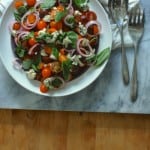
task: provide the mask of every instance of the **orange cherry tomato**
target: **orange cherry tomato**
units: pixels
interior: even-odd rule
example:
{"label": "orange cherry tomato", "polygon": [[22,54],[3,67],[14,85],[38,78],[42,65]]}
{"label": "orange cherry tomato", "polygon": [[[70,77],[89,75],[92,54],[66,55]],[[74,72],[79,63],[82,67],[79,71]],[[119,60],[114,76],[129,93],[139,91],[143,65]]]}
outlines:
{"label": "orange cherry tomato", "polygon": [[44,49],[46,53],[50,55],[52,53],[52,49],[50,47],[46,46],[45,45]]}
{"label": "orange cherry tomato", "polygon": [[40,86],[40,91],[43,93],[47,93],[48,92],[48,88],[42,83]]}
{"label": "orange cherry tomato", "polygon": [[62,25],[63,26],[61,21],[59,22],[51,21],[50,23],[50,27],[53,28],[57,29],[58,30],[62,29]]}
{"label": "orange cherry tomato", "polygon": [[22,25],[18,22],[15,22],[13,25],[13,30],[19,30],[21,26]]}
{"label": "orange cherry tomato", "polygon": [[65,55],[65,49],[63,47],[61,50],[60,48],[60,53],[63,55]]}
{"label": "orange cherry tomato", "polygon": [[67,59],[68,59],[66,55],[60,53],[59,56],[59,60],[61,63],[67,61]]}
{"label": "orange cherry tomato", "polygon": [[29,14],[27,17],[28,22],[31,24],[33,24],[36,20],[36,16],[33,14]]}
{"label": "orange cherry tomato", "polygon": [[94,35],[97,35],[95,34],[99,33],[99,29],[97,25],[94,25],[93,30]]}
{"label": "orange cherry tomato", "polygon": [[15,8],[18,9],[19,7],[24,6],[24,5],[23,1],[19,0],[15,2]]}
{"label": "orange cherry tomato", "polygon": [[45,67],[44,69],[43,67],[42,74],[43,78],[47,78],[51,76],[52,72],[50,68],[51,67]]}
{"label": "orange cherry tomato", "polygon": [[28,6],[33,7],[35,5],[36,1],[37,0],[26,0]]}
{"label": "orange cherry tomato", "polygon": [[28,44],[31,46],[35,45],[37,42],[33,36],[32,39],[31,37],[28,41]]}
{"label": "orange cherry tomato", "polygon": [[64,6],[63,5],[59,5],[57,8],[58,11],[64,11]]}
{"label": "orange cherry tomato", "polygon": [[47,23],[45,21],[41,20],[37,23],[37,29],[40,30],[41,30],[47,27]]}
{"label": "orange cherry tomato", "polygon": [[47,31],[50,33],[56,32],[58,30],[54,28],[51,28]]}

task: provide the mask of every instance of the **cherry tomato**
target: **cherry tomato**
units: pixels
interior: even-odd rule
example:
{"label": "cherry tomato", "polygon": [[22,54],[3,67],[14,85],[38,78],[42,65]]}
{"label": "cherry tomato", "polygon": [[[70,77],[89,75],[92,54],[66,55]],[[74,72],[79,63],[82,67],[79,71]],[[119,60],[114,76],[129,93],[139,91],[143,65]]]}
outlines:
{"label": "cherry tomato", "polygon": [[47,78],[51,76],[52,73],[50,67],[47,67],[42,70],[42,74],[43,78]]}
{"label": "cherry tomato", "polygon": [[21,26],[22,25],[18,22],[15,22],[13,25],[13,29],[15,30],[19,30]]}
{"label": "cherry tomato", "polygon": [[35,45],[37,42],[33,36],[32,39],[31,37],[28,41],[28,44],[31,46]]}
{"label": "cherry tomato", "polygon": [[47,31],[50,33],[56,32],[58,30],[54,28],[51,28]]}
{"label": "cherry tomato", "polygon": [[61,21],[59,22],[51,21],[50,23],[50,27],[53,28],[57,29],[58,30],[62,29],[62,25],[63,26]]}
{"label": "cherry tomato", "polygon": [[42,29],[46,28],[47,25],[45,21],[41,20],[37,23],[37,28],[38,30],[42,30]]}
{"label": "cherry tomato", "polygon": [[42,83],[40,86],[40,91],[43,93],[47,93],[48,92],[48,88]]}
{"label": "cherry tomato", "polygon": [[89,21],[93,20],[97,20],[97,14],[96,16],[95,12],[91,11],[87,11],[89,12],[86,12],[86,16],[88,20]]}
{"label": "cherry tomato", "polygon": [[80,22],[84,24],[86,24],[88,21],[88,19],[85,11],[84,13],[83,11],[82,15],[79,15],[75,16],[76,22]]}
{"label": "cherry tomato", "polygon": [[52,49],[50,47],[46,46],[45,45],[44,49],[46,53],[50,55],[52,53]]}
{"label": "cherry tomato", "polygon": [[24,5],[23,1],[19,0],[15,2],[15,8],[18,9],[19,7],[24,6]]}
{"label": "cherry tomato", "polygon": [[68,59],[66,55],[60,53],[59,56],[59,60],[61,63],[65,61],[67,61],[67,59]]}
{"label": "cherry tomato", "polygon": [[30,24],[33,24],[36,20],[36,16],[33,14],[31,14],[27,16],[27,19]]}
{"label": "cherry tomato", "polygon": [[28,6],[33,7],[35,5],[36,1],[37,0],[26,0]]}

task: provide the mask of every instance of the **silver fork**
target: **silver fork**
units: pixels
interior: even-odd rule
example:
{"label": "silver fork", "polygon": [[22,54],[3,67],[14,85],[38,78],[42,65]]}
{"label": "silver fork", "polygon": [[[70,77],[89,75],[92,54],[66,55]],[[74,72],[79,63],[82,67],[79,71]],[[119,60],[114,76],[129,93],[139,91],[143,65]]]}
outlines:
{"label": "silver fork", "polygon": [[121,42],[122,58],[122,74],[124,83],[127,84],[129,83],[129,72],[127,60],[126,51],[124,45],[123,30],[123,25],[127,15],[128,5],[128,0],[110,0],[109,3],[108,7],[109,7],[113,17],[112,18],[115,22],[116,23],[120,33],[121,38]]}
{"label": "silver fork", "polygon": [[141,8],[136,8],[136,9],[130,12],[129,15],[129,27],[128,27],[130,35],[133,41],[133,45],[135,50],[134,51],[134,60],[132,76],[131,81],[131,95],[130,93],[132,101],[135,101],[137,99],[138,91],[138,87],[137,70],[137,55],[139,43],[143,35],[144,29],[144,10]]}

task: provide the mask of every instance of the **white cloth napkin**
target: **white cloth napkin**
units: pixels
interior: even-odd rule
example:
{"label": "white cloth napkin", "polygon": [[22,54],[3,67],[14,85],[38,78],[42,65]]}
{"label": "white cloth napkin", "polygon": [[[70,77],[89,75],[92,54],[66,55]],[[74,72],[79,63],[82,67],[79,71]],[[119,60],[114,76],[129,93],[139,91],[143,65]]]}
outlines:
{"label": "white cloth napkin", "polygon": [[[113,35],[112,34],[113,39],[112,48],[114,50],[120,47],[121,45],[121,40],[118,28],[117,28],[116,24],[115,24],[111,22],[112,33]],[[124,24],[124,43],[126,47],[130,47],[133,45],[132,38],[131,40],[128,30],[127,20]],[[7,7],[7,5],[13,0],[0,0],[0,15],[1,15],[5,8],[3,7]],[[129,11],[133,8],[137,6],[138,4],[139,6],[139,0],[129,0]],[[106,6],[107,9],[108,0],[99,0],[104,6]]]}

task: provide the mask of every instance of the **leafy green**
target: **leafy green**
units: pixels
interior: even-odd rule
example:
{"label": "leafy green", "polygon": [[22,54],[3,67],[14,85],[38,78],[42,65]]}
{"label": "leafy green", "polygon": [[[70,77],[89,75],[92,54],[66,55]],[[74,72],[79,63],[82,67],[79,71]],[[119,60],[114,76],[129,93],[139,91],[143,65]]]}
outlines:
{"label": "leafy green", "polygon": [[31,68],[33,61],[31,59],[27,59],[23,61],[22,64],[23,69],[28,70]]}
{"label": "leafy green", "polygon": [[72,42],[72,48],[76,48],[76,45],[78,37],[77,33],[74,32],[74,31],[71,31],[67,32],[68,39],[69,38]]}
{"label": "leafy green", "polygon": [[77,0],[73,1],[76,6],[76,7],[81,8],[83,8],[87,6],[88,0]]}
{"label": "leafy green", "polygon": [[28,35],[23,38],[23,40],[29,40],[29,39],[34,37],[34,31],[31,31]]}
{"label": "leafy green", "polygon": [[21,16],[18,12],[14,12],[14,16],[16,21],[20,22],[21,20]]}
{"label": "leafy green", "polygon": [[23,15],[27,12],[27,6],[22,6],[17,9],[18,13],[22,16]]}
{"label": "leafy green", "polygon": [[68,3],[68,0],[60,0],[61,3]]}
{"label": "leafy green", "polygon": [[17,56],[21,58],[24,57],[26,50],[20,45],[19,44],[16,48],[16,52]]}
{"label": "leafy green", "polygon": [[39,6],[43,9],[49,9],[53,7],[55,5],[56,1],[57,0],[44,0],[44,2]]}
{"label": "leafy green", "polygon": [[59,79],[57,78],[53,80],[51,84],[52,84],[52,86],[56,88],[56,87],[60,87],[62,85],[62,81]]}
{"label": "leafy green", "polygon": [[62,64],[63,76],[65,80],[68,80],[70,72],[70,70],[72,67],[72,61],[68,59],[68,60],[63,62]]}
{"label": "leafy green", "polygon": [[98,67],[99,67],[109,58],[110,54],[110,48],[109,47],[103,50],[99,53],[98,54],[93,56],[89,58],[87,58],[87,61],[90,62],[94,62],[94,65]]}
{"label": "leafy green", "polygon": [[55,22],[58,22],[62,20],[67,14],[67,10],[65,9],[64,11],[60,11],[56,13],[55,20]]}
{"label": "leafy green", "polygon": [[57,48],[52,48],[52,53],[56,58],[57,60],[59,56],[59,52]]}

